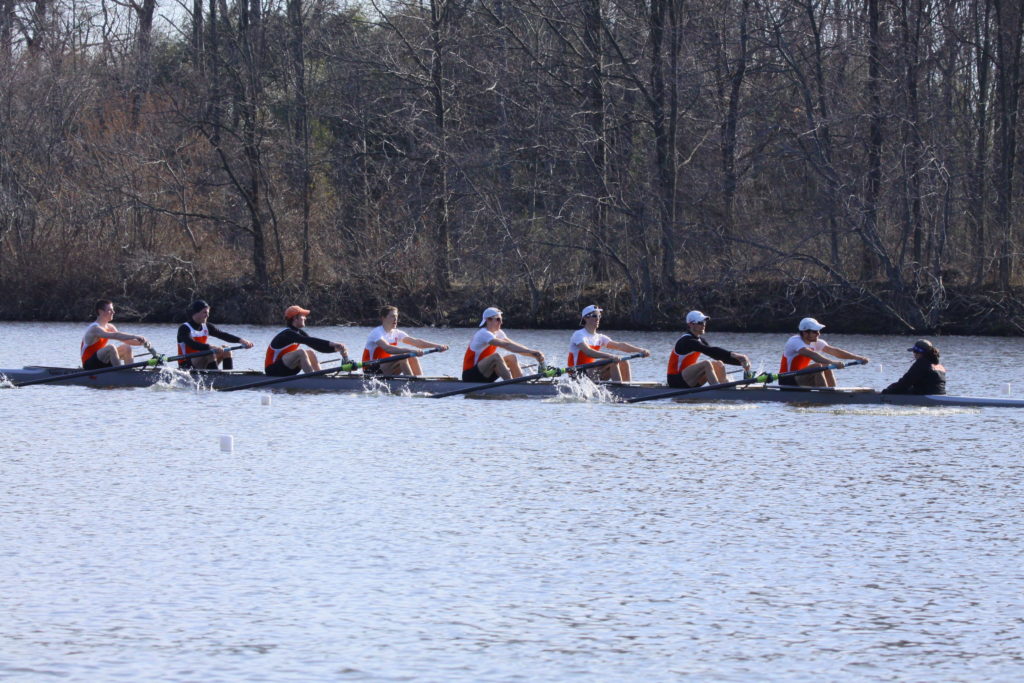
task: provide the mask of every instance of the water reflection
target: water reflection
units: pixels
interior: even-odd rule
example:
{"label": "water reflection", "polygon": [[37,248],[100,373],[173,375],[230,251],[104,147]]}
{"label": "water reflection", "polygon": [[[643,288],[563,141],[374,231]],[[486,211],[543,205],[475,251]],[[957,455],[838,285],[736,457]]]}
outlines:
{"label": "water reflection", "polygon": [[[1014,680],[1024,674],[1022,464],[1018,454],[1024,420],[1016,411],[651,403],[633,405],[589,400],[407,400],[376,389],[357,396],[278,393],[264,406],[259,392],[216,393],[179,384],[172,369],[166,388],[100,391],[79,387],[28,387],[0,392],[0,413],[8,435],[0,463],[4,486],[0,494],[1,678],[88,680],[391,680],[500,681],[523,680]],[[977,395],[1008,380],[1024,358],[1018,340],[972,340],[959,355],[953,340],[943,342],[944,357]],[[63,351],[77,346],[78,327],[14,325],[3,364],[26,364],[32,340],[44,333]],[[897,365],[896,338],[838,342]],[[776,337],[737,335],[720,343],[774,354]],[[516,333],[552,353],[566,334]],[[891,377],[868,366],[857,370],[856,384],[883,386]],[[651,349],[667,347],[670,335],[630,335]],[[641,379],[656,379],[660,360],[633,364]],[[454,373],[451,353],[431,356],[434,371]],[[444,344],[464,338],[466,330],[429,331]],[[220,435],[234,436],[234,452],[219,451]],[[994,348],[1009,363],[988,364]],[[338,329],[347,344],[357,332]]]}

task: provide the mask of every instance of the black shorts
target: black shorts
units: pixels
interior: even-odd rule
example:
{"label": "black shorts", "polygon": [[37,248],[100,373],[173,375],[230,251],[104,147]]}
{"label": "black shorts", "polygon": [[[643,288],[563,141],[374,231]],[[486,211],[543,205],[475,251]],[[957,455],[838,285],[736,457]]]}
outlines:
{"label": "black shorts", "polygon": [[797,381],[796,377],[791,376],[789,377],[782,377],[778,379],[777,383],[781,386],[791,386],[795,387],[800,386]]}
{"label": "black shorts", "polygon": [[369,366],[363,367],[362,370],[364,375],[384,375],[383,371],[381,367],[384,363],[379,363]]}
{"label": "black shorts", "polygon": [[105,368],[114,367],[110,364],[102,361],[95,354],[83,363],[83,370],[96,370]]}
{"label": "black shorts", "polygon": [[471,369],[462,371],[462,381],[469,382],[490,383],[495,382],[498,378],[497,373],[490,377],[485,377],[480,371],[478,366],[473,366]]}
{"label": "black shorts", "polygon": [[[212,357],[201,356],[179,361],[179,369],[187,371],[190,370],[214,370],[219,369],[219,363],[209,359]],[[201,366],[202,364],[202,367],[197,366],[197,360]]]}
{"label": "black shorts", "polygon": [[681,374],[677,375],[667,375],[667,380],[666,382],[669,387],[685,389],[688,388],[694,388],[689,386],[683,378]]}
{"label": "black shorts", "polygon": [[265,367],[265,374],[269,376],[292,376],[297,374],[301,371],[301,366],[293,369],[284,364],[282,360],[279,359],[270,365]]}

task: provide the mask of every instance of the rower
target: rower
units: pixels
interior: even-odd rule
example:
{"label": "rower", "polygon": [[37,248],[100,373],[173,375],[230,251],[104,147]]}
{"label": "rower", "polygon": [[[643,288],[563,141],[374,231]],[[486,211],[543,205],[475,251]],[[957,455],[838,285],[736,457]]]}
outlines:
{"label": "rower", "polygon": [[417,356],[394,362],[388,362],[362,368],[365,374],[378,374],[391,375],[400,374],[420,376],[422,372],[418,357],[423,355],[422,349],[435,349],[441,352],[448,350],[448,346],[413,337],[398,328],[399,312],[398,307],[387,305],[380,310],[381,325],[373,329],[369,335],[362,354],[362,361],[365,362],[387,358],[391,356],[410,352],[410,350],[401,348],[399,344],[404,343],[417,348],[411,352]]}
{"label": "rower", "polygon": [[[800,370],[825,366],[834,363],[840,368],[844,367],[844,363],[834,361],[823,354],[828,354],[837,358],[868,363],[868,358],[844,350],[827,344],[820,336],[820,332],[825,326],[812,317],[802,318],[798,325],[798,334],[791,337],[786,343],[779,370],[780,374]],[[779,384],[785,386],[826,387],[836,387],[836,379],[831,369],[820,372],[779,379]]]}
{"label": "rower", "polygon": [[[569,368],[603,359],[613,359],[618,357],[601,349],[605,348],[632,353],[642,353],[645,358],[650,356],[649,350],[628,343],[615,341],[606,335],[597,331],[604,310],[595,305],[588,305],[581,312],[580,329],[574,332],[570,340],[567,364]],[[619,361],[593,370],[596,379],[620,382],[631,382],[631,368],[628,361]]]}
{"label": "rower", "polygon": [[896,394],[942,395],[946,393],[946,369],[940,363],[940,352],[929,340],[921,339],[907,350],[914,354],[914,363],[901,378],[884,389],[881,393]]}
{"label": "rower", "polygon": [[[503,320],[502,311],[495,307],[489,307],[484,310],[478,330],[471,339],[464,356],[462,380],[469,382],[494,382],[500,377],[505,380],[521,377],[522,373],[516,354],[532,356],[542,365],[545,357],[543,353],[512,341],[501,328]],[[503,356],[497,352],[499,348],[513,352]]]}
{"label": "rower", "polygon": [[[347,358],[347,349],[344,344],[310,336],[304,329],[310,311],[293,304],[285,310],[284,315],[287,325],[284,329],[277,333],[268,346],[265,359],[265,374],[275,376],[288,376],[297,374],[301,371],[308,372],[319,371],[321,367],[314,350],[324,353],[338,352],[342,354],[343,358]],[[301,345],[309,346],[311,349],[300,349]]]}
{"label": "rower", "polygon": [[[668,359],[667,378],[668,386],[680,388],[694,388],[706,384],[721,384],[727,381],[725,364],[742,366],[745,372],[750,373],[750,361],[748,356],[710,345],[704,336],[710,317],[697,310],[687,313],[686,320],[688,331],[678,338]],[[708,356],[707,360],[700,360],[701,355]]]}
{"label": "rower", "polygon": [[200,299],[193,302],[188,309],[189,319],[180,326],[177,333],[178,355],[184,355],[213,350],[212,354],[178,360],[179,366],[183,369],[216,369],[220,363],[225,371],[233,369],[233,360],[231,351],[207,343],[210,336],[230,343],[241,344],[250,349],[255,345],[247,340],[221,330],[209,321],[211,306],[204,300]]}
{"label": "rower", "polygon": [[[142,336],[119,332],[112,322],[115,311],[112,301],[105,299],[96,301],[94,309],[97,319],[87,327],[80,346],[80,355],[83,369],[90,370],[123,365],[132,361],[132,346],[147,345],[147,340]],[[125,342],[116,346],[107,343],[110,339]]]}

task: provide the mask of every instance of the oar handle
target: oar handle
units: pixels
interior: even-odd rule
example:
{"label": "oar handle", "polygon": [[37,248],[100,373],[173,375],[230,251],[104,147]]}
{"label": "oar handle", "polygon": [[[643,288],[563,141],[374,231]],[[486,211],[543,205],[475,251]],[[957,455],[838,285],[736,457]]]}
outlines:
{"label": "oar handle", "polygon": [[307,373],[298,373],[291,375],[258,380],[247,384],[219,389],[223,392],[230,392],[273,385],[308,378],[343,372],[350,372],[357,369],[384,363],[400,361],[411,357],[440,351],[440,348],[426,350],[421,354],[413,353],[399,354],[385,358],[369,361],[355,361],[344,359],[339,367],[319,370]]}
{"label": "oar handle", "polygon": [[636,352],[624,356],[597,360],[592,362],[567,368],[565,368],[561,373],[575,373],[581,370],[585,370],[604,366],[637,358],[644,357],[645,354],[641,352]]}
{"label": "oar handle", "polygon": [[714,390],[761,383],[766,384],[773,381],[777,381],[779,378],[818,373],[828,370],[835,370],[854,365],[861,365],[866,361],[854,360],[848,362],[827,364],[828,365],[783,373],[761,373],[752,377],[730,382],[676,390],[648,396],[627,399],[625,403],[635,403],[682,396]]}
{"label": "oar handle", "polygon": [[[208,350],[167,357],[158,354],[152,358],[145,361],[90,370],[85,370],[26,381],[14,384],[19,387],[52,382],[102,374],[130,369],[159,366],[166,362],[180,360],[208,355],[215,352],[215,348]],[[227,350],[234,350],[246,348],[243,344],[231,347]]]}
{"label": "oar handle", "polygon": [[334,371],[345,372],[350,372],[359,369],[378,365],[386,363],[397,362],[413,357],[418,357],[442,351],[441,348],[436,347],[429,349],[423,350],[423,353],[419,354],[412,352],[394,355],[369,361],[353,361],[349,359],[342,359],[342,365]]}
{"label": "oar handle", "polygon": [[643,353],[635,353],[627,356],[605,359],[569,368],[545,367],[540,372],[518,378],[485,384],[478,384],[471,387],[433,394],[429,398],[441,398],[478,392],[515,384],[523,383],[537,379],[558,377],[564,374],[619,362],[643,356]]}
{"label": "oar handle", "polygon": [[782,373],[763,373],[758,377],[768,377],[762,383],[777,382],[779,378],[787,377],[792,377],[809,374],[814,374],[830,370],[837,370],[856,365],[864,365],[867,361],[857,360],[850,360],[831,363],[826,365]]}

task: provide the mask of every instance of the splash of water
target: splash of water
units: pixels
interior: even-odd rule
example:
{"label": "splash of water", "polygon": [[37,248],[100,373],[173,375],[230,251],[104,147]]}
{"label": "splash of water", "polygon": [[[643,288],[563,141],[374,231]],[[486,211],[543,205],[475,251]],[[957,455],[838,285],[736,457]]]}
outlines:
{"label": "splash of water", "polygon": [[614,394],[605,387],[594,383],[589,377],[584,376],[577,379],[564,375],[555,379],[553,383],[557,392],[555,397],[544,400],[549,403],[588,402],[614,403],[620,401]]}
{"label": "splash of water", "polygon": [[0,388],[14,388],[13,382],[9,380],[6,376],[0,373]]}
{"label": "splash of water", "polygon": [[363,394],[371,396],[381,396],[392,395],[391,385],[383,379],[375,375],[364,375],[363,380]]}
{"label": "splash of water", "polygon": [[[752,403],[735,403],[720,401],[710,401],[701,403],[691,402],[668,402],[669,405],[678,408],[684,408],[691,411],[736,411],[759,410],[762,406]],[[667,403],[661,403],[662,407]],[[653,404],[645,404],[649,406]]]}
{"label": "splash of water", "polygon": [[894,406],[795,406],[794,409],[798,412],[813,414],[859,415],[894,416],[934,416],[938,417],[954,415],[977,414],[981,412],[980,408],[960,407]]}
{"label": "splash of water", "polygon": [[171,366],[160,366],[157,371],[159,375],[159,380],[150,387],[153,391],[196,391],[211,390],[210,384],[204,381],[202,377]]}

